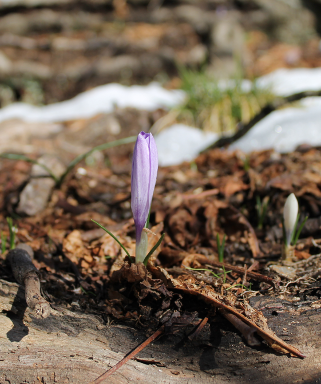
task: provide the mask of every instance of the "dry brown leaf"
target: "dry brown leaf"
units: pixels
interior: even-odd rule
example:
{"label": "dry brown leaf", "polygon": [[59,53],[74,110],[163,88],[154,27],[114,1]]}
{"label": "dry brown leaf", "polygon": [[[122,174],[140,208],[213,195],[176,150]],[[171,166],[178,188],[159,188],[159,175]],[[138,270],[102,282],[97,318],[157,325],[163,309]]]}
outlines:
{"label": "dry brown leaf", "polygon": [[73,230],[63,241],[63,250],[66,255],[71,261],[77,265],[78,265],[79,261],[86,256],[90,256],[90,251],[85,247],[81,238],[81,232],[78,230]]}
{"label": "dry brown leaf", "polygon": [[285,342],[273,333],[267,325],[267,321],[261,312],[254,309],[247,304],[243,306],[244,311],[249,317],[246,316],[237,309],[231,305],[228,295],[224,296],[219,294],[211,287],[202,282],[197,281],[193,276],[182,275],[175,279],[170,279],[173,286],[180,291],[198,296],[207,302],[217,307],[228,311],[237,317],[246,324],[256,329],[256,331],[269,345],[271,347],[279,352],[286,353],[290,353],[295,356],[303,358],[304,356],[299,350]]}

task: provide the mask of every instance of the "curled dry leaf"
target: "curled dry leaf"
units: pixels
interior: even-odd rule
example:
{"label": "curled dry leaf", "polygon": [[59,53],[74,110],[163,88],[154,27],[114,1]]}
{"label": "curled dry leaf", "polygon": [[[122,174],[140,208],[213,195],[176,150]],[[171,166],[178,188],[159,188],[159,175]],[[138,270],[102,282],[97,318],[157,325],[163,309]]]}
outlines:
{"label": "curled dry leaf", "polygon": [[291,355],[303,358],[304,356],[299,350],[285,342],[277,336],[275,334],[268,326],[265,318],[261,312],[254,309],[248,304],[244,304],[243,306],[239,303],[235,304],[238,306],[232,306],[228,296],[224,296],[218,293],[210,286],[198,281],[192,276],[183,275],[175,279],[171,279],[171,282],[178,291],[195,295],[211,305],[229,312],[243,322],[249,327],[255,329],[257,334],[263,338],[267,342],[270,347],[279,352],[284,353],[290,353]]}

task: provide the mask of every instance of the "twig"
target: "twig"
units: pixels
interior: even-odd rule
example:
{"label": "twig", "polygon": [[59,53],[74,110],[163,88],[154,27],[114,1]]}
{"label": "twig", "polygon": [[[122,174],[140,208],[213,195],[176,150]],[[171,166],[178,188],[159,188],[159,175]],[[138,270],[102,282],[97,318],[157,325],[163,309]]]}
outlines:
{"label": "twig", "polygon": [[24,285],[25,289],[25,296],[27,304],[35,313],[36,317],[41,318],[45,318],[49,316],[51,312],[50,304],[41,296],[40,289],[40,282],[37,268],[33,264],[31,259],[33,255],[31,248],[25,244],[20,244],[14,249],[8,252],[7,259],[11,266],[14,276],[18,283]]}
{"label": "twig", "polygon": [[242,285],[245,286],[247,278],[248,269],[246,264],[245,263],[244,268],[245,272],[243,276],[243,278]]}
{"label": "twig", "polygon": [[244,322],[234,315],[226,310],[221,308],[222,309],[218,309],[218,310],[230,323],[234,325],[235,328],[239,330],[245,339],[248,345],[252,347],[261,345],[261,342],[256,338],[254,334],[257,330],[257,329],[244,323]]}
{"label": "twig", "polygon": [[136,348],[113,367],[109,370],[90,383],[91,384],[98,384],[105,380],[105,379],[111,375],[124,365],[125,363],[131,359],[148,345],[153,341],[164,331],[165,325],[162,325],[156,332]]}
{"label": "twig", "polygon": [[208,321],[208,317],[205,317],[198,325],[195,331],[191,333],[188,337],[189,340],[192,340],[199,335],[199,334],[207,323]]}
{"label": "twig", "polygon": [[196,295],[206,301],[218,308],[225,310],[237,317],[246,324],[250,327],[256,329],[257,334],[267,341],[267,342],[273,346],[275,344],[287,351],[293,355],[301,358],[305,357],[298,349],[288,344],[274,334],[271,333],[261,328],[251,320],[249,319],[232,307],[223,303],[213,296],[209,290],[205,290],[199,291],[194,288],[175,286],[174,289],[180,292]]}
{"label": "twig", "polygon": [[223,137],[218,140],[213,144],[208,147],[201,152],[205,152],[210,149],[217,148],[230,145],[231,144],[245,135],[252,127],[269,114],[274,111],[280,108],[289,103],[300,100],[304,98],[309,97],[321,96],[321,90],[317,91],[307,91],[294,94],[283,98],[279,97],[272,102],[263,107],[260,112],[255,115],[247,124],[239,123],[237,132],[233,135],[228,137]]}

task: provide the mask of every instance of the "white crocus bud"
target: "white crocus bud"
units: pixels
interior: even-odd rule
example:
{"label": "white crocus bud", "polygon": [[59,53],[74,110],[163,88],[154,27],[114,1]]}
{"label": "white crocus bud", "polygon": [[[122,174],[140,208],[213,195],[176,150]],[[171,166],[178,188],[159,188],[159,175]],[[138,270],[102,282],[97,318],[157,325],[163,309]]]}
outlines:
{"label": "white crocus bud", "polygon": [[283,214],[284,220],[284,224],[286,236],[286,246],[290,246],[291,241],[293,232],[295,228],[295,226],[298,214],[298,202],[296,196],[292,192],[288,197],[285,203],[284,208]]}

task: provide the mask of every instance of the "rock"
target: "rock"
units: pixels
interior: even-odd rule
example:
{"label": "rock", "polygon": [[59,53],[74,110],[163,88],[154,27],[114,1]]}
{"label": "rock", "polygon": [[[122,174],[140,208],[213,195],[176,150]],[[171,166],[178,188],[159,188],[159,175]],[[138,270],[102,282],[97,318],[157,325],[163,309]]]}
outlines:
{"label": "rock", "polygon": [[72,2],[72,0],[8,0],[4,1],[0,1],[0,9],[2,8],[23,7],[32,7],[45,6],[60,5],[67,4]]}
{"label": "rock", "polygon": [[230,12],[225,14],[220,15],[216,22],[212,27],[210,38],[211,38],[211,46],[210,51],[211,55],[210,64],[207,71],[212,74],[217,78],[225,78],[234,76],[238,69],[238,66],[245,61],[245,57],[246,53],[244,44],[245,36],[245,32],[239,21],[239,14]]}
{"label": "rock", "polygon": [[[95,68],[98,76],[118,76],[122,73],[128,77],[130,77],[130,74],[138,72],[140,70],[141,66],[140,60],[136,57],[129,55],[121,55],[119,56],[106,58],[102,58],[97,61]],[[127,76],[126,74],[127,71]]]}
{"label": "rock", "polygon": [[296,269],[292,267],[279,265],[273,265],[271,266],[270,267],[270,271],[271,270],[277,273],[277,274],[290,280],[294,280],[297,276],[296,271]]}
{"label": "rock", "polygon": [[183,5],[175,8],[175,15],[179,22],[186,22],[191,25],[195,32],[201,35],[204,35],[208,33],[210,28],[209,18],[207,17],[208,12],[203,10],[196,6],[190,5]]}
{"label": "rock", "polygon": [[315,18],[312,12],[305,8],[300,0],[293,0],[289,1],[285,0],[255,0],[255,3],[268,15],[270,20],[269,27],[269,32],[273,34],[276,39],[291,44],[301,44],[305,42],[310,38],[316,35],[314,28],[315,22]]}
{"label": "rock", "polygon": [[11,62],[7,56],[2,52],[0,50],[0,76],[2,76],[8,74],[10,71],[12,63]]}
{"label": "rock", "polygon": [[[50,177],[48,177],[49,173],[44,170],[41,166],[34,164],[31,171],[31,179],[20,194],[20,199],[17,211],[20,214],[31,216],[38,214],[46,207],[48,200],[55,185],[55,181]],[[56,158],[52,156],[45,155],[37,161],[45,165],[59,178],[65,170],[65,166]]]}
{"label": "rock", "polygon": [[217,54],[228,55],[241,54],[244,48],[244,31],[239,21],[239,15],[235,13],[230,12],[230,13],[223,14],[218,17],[216,23],[213,25],[210,38],[211,38],[212,50]]}
{"label": "rock", "polygon": [[202,64],[205,62],[208,52],[208,51],[205,45],[201,44],[198,44],[188,52],[186,63],[188,65],[193,66],[197,66]]}
{"label": "rock", "polygon": [[[37,123],[25,122],[18,119],[12,119],[0,122],[0,134],[1,138],[0,143],[0,153],[7,152],[25,153],[25,154],[37,152],[38,154],[38,146],[33,146],[33,141],[37,141],[48,138],[60,132],[63,127],[61,124],[53,123]],[[42,146],[41,150],[47,149],[43,146]]]}
{"label": "rock", "polygon": [[53,74],[51,68],[48,66],[39,62],[23,60],[22,61],[18,61],[13,64],[12,69],[12,73],[10,74],[17,75],[18,75],[26,77],[30,77],[43,80],[49,79],[51,78]]}

